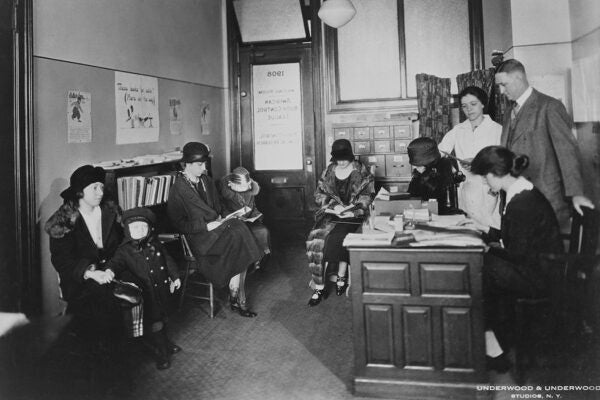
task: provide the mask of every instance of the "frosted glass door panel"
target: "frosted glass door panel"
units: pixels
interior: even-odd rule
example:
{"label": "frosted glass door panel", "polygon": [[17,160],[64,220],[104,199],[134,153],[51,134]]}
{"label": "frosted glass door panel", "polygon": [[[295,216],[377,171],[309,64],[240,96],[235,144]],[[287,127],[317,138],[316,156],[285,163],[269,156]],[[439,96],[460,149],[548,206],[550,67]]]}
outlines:
{"label": "frosted glass door panel", "polygon": [[416,97],[416,74],[421,73],[433,74],[439,77],[451,78],[453,93],[457,93],[456,79],[457,75],[471,70],[468,0],[404,0],[404,14],[406,45],[407,75],[407,91],[408,97]]}
{"label": "frosted glass door panel", "polygon": [[346,25],[337,30],[339,86],[340,101],[368,99],[400,98],[401,92],[397,0],[351,0],[357,11],[355,17]]}
{"label": "frosted glass door panel", "polygon": [[284,63],[280,64],[252,65],[254,156],[255,170],[298,170],[303,169],[303,138],[301,80],[300,79],[300,63]]}

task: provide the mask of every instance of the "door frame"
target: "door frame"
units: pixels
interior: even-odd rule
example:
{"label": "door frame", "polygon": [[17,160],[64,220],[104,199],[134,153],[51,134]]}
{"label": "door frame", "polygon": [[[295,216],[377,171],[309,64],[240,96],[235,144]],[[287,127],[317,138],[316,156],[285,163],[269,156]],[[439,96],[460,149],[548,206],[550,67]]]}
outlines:
{"label": "door frame", "polygon": [[1,3],[0,45],[6,54],[11,56],[2,59],[0,63],[0,85],[9,93],[2,102],[5,112],[1,114],[0,120],[7,134],[0,139],[0,174],[5,185],[0,203],[5,211],[0,218],[0,306],[0,310],[24,312],[29,315],[41,312],[41,276],[39,260],[39,250],[35,180],[36,174],[33,128],[33,0],[14,0]]}
{"label": "door frame", "polygon": [[[230,165],[242,165],[242,155],[240,81],[241,70],[240,63],[240,50],[241,46],[257,49],[268,50],[296,47],[300,44],[306,47],[306,42],[299,43],[263,44],[243,44],[233,7],[230,0],[226,1],[227,11],[228,74],[231,136],[230,149]],[[323,72],[321,61],[322,43],[321,45],[322,29],[320,20],[317,15],[321,0],[310,0],[311,24],[311,40],[310,44],[311,50],[312,78],[314,142],[314,158],[313,162],[315,174],[315,185],[325,167],[325,150],[323,146],[325,142],[325,136],[323,130],[324,112],[322,106],[322,87],[321,83]]]}

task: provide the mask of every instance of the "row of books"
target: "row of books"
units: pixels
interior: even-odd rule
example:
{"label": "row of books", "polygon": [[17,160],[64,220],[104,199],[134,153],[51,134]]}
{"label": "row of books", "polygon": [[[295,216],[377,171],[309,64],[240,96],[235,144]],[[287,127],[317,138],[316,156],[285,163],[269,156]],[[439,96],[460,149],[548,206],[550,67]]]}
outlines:
{"label": "row of books", "polygon": [[131,209],[136,207],[151,206],[168,201],[169,191],[170,187],[174,180],[174,175],[157,175],[152,177],[134,176],[121,177],[117,179],[117,189],[118,201],[123,210]]}

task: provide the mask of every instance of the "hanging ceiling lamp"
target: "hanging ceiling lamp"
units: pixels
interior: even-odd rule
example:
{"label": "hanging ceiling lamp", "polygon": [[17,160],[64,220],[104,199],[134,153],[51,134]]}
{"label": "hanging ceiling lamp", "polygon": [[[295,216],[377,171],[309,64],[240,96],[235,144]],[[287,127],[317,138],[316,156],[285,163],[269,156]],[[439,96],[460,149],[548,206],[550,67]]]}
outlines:
{"label": "hanging ceiling lamp", "polygon": [[319,9],[318,14],[319,18],[326,24],[334,28],[338,28],[348,23],[353,18],[356,13],[356,10],[350,0],[326,0]]}

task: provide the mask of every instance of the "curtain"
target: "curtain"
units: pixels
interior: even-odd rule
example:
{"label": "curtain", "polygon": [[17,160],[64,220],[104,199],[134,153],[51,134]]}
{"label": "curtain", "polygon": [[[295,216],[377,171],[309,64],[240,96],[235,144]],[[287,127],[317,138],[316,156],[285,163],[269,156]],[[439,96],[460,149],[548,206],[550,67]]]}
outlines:
{"label": "curtain", "polygon": [[451,126],[451,120],[450,101],[451,97],[450,88],[450,78],[440,78],[432,75],[422,74],[417,74],[416,78],[419,119],[419,136],[432,137],[437,143],[441,140],[444,134],[450,130]]}
{"label": "curtain", "polygon": [[[488,104],[486,104],[484,112],[490,115],[492,119],[501,124],[507,105],[504,97],[496,89],[494,82],[495,68],[491,68],[484,70],[477,70],[458,75],[456,78],[459,92],[469,86],[476,86],[484,90],[488,96]],[[465,115],[461,112],[459,112],[461,122],[465,120]]]}

